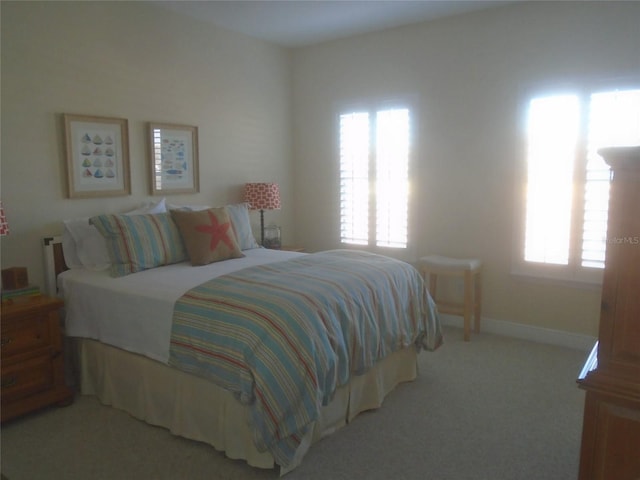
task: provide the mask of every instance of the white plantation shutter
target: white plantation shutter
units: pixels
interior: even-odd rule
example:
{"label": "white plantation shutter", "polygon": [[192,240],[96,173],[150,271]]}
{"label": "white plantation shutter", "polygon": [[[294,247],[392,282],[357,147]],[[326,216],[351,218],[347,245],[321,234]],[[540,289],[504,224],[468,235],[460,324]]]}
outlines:
{"label": "white plantation shutter", "polygon": [[597,93],[590,96],[590,103],[584,209],[584,218],[582,234],[582,243],[581,266],[603,268],[605,259],[610,169],[596,150],[604,147],[640,145],[640,90],[628,90]]}
{"label": "white plantation shutter", "polygon": [[407,244],[408,192],[409,126],[409,111],[405,109],[381,111],[377,113],[376,132],[376,246],[405,248]]}
{"label": "white plantation shutter", "polygon": [[575,147],[577,139],[579,122],[579,105],[578,98],[574,96],[559,96],[536,99],[530,103],[528,130],[529,134],[528,159],[528,175],[525,238],[525,261],[567,265],[569,258],[573,168]]}
{"label": "white plantation shutter", "polygon": [[527,164],[528,168],[524,252],[524,261],[529,262],[596,268],[604,268],[610,175],[609,168],[597,152],[600,148],[612,146],[640,145],[640,90],[601,91],[582,99],[578,94],[537,98],[531,101],[529,111]]}
{"label": "white plantation shutter", "polygon": [[368,245],[369,220],[369,114],[365,113],[353,113],[340,116],[340,195],[341,241],[347,243],[363,245]]}
{"label": "white plantation shutter", "polygon": [[[340,202],[341,242],[359,245],[374,244],[379,247],[407,248],[409,135],[409,111],[405,109],[380,110],[371,116],[367,111],[340,115]],[[372,192],[370,185],[375,185]]]}

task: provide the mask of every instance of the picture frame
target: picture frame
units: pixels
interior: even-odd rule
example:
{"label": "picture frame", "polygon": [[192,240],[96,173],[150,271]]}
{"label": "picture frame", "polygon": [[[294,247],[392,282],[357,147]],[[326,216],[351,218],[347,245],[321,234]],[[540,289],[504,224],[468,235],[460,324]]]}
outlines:
{"label": "picture frame", "polygon": [[117,118],[71,114],[63,114],[66,150],[66,162],[69,198],[84,198],[110,196],[122,196],[131,194],[129,155],[128,120],[123,118]]}
{"label": "picture frame", "polygon": [[198,127],[194,126],[149,122],[148,127],[148,149],[151,195],[157,195],[195,193],[199,193],[199,165],[198,142]]}

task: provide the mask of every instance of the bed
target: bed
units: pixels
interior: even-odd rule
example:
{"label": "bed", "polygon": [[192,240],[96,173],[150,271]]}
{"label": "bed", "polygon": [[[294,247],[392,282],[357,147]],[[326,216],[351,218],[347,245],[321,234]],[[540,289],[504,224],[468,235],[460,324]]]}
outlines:
{"label": "bed", "polygon": [[[167,428],[174,434],[210,444],[230,458],[243,460],[257,468],[279,468],[282,475],[297,467],[312,444],[349,423],[359,412],[380,407],[385,396],[400,383],[416,379],[418,352],[437,349],[443,340],[436,310],[417,270],[403,262],[364,252],[339,250],[309,254],[259,248],[250,233],[246,206],[216,208],[217,212],[233,229],[233,257],[194,265],[195,251],[185,247],[186,259],[167,253],[167,245],[179,238],[188,243],[175,213],[144,210],[122,215],[106,215],[78,221],[84,234],[72,236],[74,222],[65,222],[64,236],[45,239],[48,286],[65,300],[65,333],[70,340],[74,367],[82,394],[96,395],[102,403],[119,408],[146,422]],[[108,228],[95,232],[102,220],[116,231],[120,243],[138,242],[161,219],[170,233],[159,241],[171,262],[141,259],[144,268],[132,267],[135,271],[117,274],[123,268],[110,243]],[[122,239],[122,224],[134,225],[127,241]],[[200,213],[199,222],[214,209],[183,209]],[[128,244],[128,256],[138,247]]]}

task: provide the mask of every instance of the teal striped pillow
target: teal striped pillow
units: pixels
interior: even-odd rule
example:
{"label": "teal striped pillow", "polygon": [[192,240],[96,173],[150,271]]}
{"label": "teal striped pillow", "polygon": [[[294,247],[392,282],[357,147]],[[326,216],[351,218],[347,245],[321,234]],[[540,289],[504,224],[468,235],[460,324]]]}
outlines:
{"label": "teal striped pillow", "polygon": [[259,248],[259,246],[254,238],[250,222],[248,207],[248,203],[242,203],[229,205],[225,207],[230,218],[231,222],[240,250]]}
{"label": "teal striped pillow", "polygon": [[188,259],[184,245],[178,229],[169,212],[159,214],[127,215],[106,214],[93,217],[89,220],[105,238],[109,255],[111,260],[111,276],[118,277],[160,266],[184,261]]}

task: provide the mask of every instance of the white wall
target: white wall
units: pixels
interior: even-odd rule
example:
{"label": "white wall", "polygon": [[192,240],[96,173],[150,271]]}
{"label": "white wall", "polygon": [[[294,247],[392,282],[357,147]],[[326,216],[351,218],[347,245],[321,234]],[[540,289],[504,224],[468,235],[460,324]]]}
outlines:
{"label": "white wall", "polygon": [[295,51],[294,60],[294,134],[296,225],[300,242],[313,250],[339,247],[338,185],[336,116],[342,107],[369,100],[408,98],[413,101],[417,129],[414,139],[414,170],[412,178],[413,258],[430,253],[481,258],[485,263],[484,315],[488,318],[596,336],[599,314],[599,289],[526,281],[511,275],[511,255],[522,187],[519,181],[524,165],[523,116],[529,95],[540,92],[546,86],[578,84],[584,78],[608,78],[640,73],[640,2],[530,2],[337,41]]}
{"label": "white wall", "polygon": [[[144,126],[150,121],[194,125],[199,126],[200,194],[168,196],[169,202],[217,205],[242,200],[243,183],[253,181],[276,181],[281,185],[283,210],[267,213],[267,218],[279,222],[292,243],[291,104],[290,53],[286,50],[139,2],[1,2],[2,33],[2,94],[1,197],[10,222],[11,234],[2,238],[2,267],[27,266],[31,282],[43,286],[41,237],[61,232],[61,220],[100,213],[126,211],[150,199]],[[129,124],[132,196],[95,199],[66,199],[65,157],[63,149],[62,112],[128,118]],[[254,213],[253,222],[259,224],[258,216]]]}
{"label": "white wall", "polygon": [[[433,252],[482,258],[485,262],[484,316],[527,325],[595,335],[598,322],[599,290],[524,281],[510,275],[510,259],[523,164],[522,125],[527,96],[542,86],[640,72],[640,2],[531,2],[328,43],[291,52],[138,2],[1,2],[2,38],[2,93],[1,196],[11,224],[11,234],[1,239],[2,267],[27,266],[33,283],[42,283],[41,237],[60,232],[62,219],[133,208],[149,198],[144,129],[148,120],[198,125],[200,133],[201,194],[170,197],[173,203],[220,204],[241,199],[242,185],[248,181],[278,181],[282,188],[283,210],[266,214],[283,227],[284,241],[316,250],[338,247],[336,115],[343,105],[370,99],[410,98],[416,107],[415,166],[412,177],[412,256]],[[61,113],[76,113],[129,118],[132,196],[97,199],[66,199]]]}

